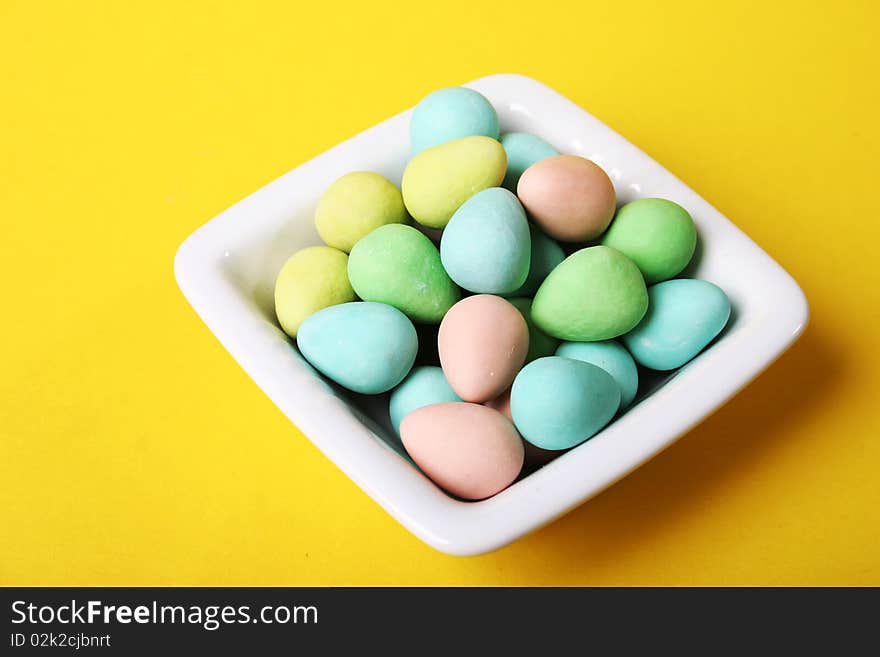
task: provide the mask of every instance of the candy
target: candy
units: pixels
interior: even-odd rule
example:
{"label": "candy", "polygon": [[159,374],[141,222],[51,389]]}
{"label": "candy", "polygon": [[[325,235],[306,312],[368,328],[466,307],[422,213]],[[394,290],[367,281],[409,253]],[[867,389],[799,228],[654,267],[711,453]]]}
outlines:
{"label": "candy", "polygon": [[355,292],[362,300],[386,303],[402,311],[414,321],[437,324],[445,314],[460,298],[460,291],[444,270],[438,251],[430,239],[411,226],[393,224],[378,228],[362,239],[352,249],[348,263],[348,276]]}
{"label": "candy", "polygon": [[314,313],[301,324],[297,337],[297,344],[304,358],[317,370],[343,387],[359,393],[376,394],[389,390],[402,381],[413,365],[418,347],[416,331],[409,319],[397,309],[385,304],[369,302],[352,302],[329,307]]}
{"label": "candy", "polygon": [[526,169],[540,160],[559,155],[558,151],[540,137],[528,133],[514,132],[502,135],[500,141],[506,152],[508,164],[503,186],[511,191],[516,192],[518,181],[522,174]]}
{"label": "candy", "polygon": [[638,387],[638,371],[635,363],[628,351],[614,340],[594,342],[563,342],[554,353],[558,356],[578,360],[596,365],[610,374],[617,384],[621,393],[621,408],[628,406],[635,397]]}
{"label": "candy", "polygon": [[411,153],[415,155],[428,148],[467,136],[482,135],[495,139],[499,137],[499,127],[497,115],[491,103],[479,93],[470,89],[461,87],[450,87],[433,92],[420,101],[413,111],[410,126]]}
{"label": "candy", "polygon": [[325,192],[318,204],[315,214],[316,229],[325,243],[348,253],[358,240],[380,226],[388,224],[402,224],[409,220],[400,192],[395,185],[379,174],[365,171],[346,174],[334,182]]}
{"label": "candy", "polygon": [[672,278],[684,269],[691,260],[696,246],[697,234],[693,220],[686,210],[674,202],[657,198],[647,198],[630,202],[619,209],[610,227],[602,239],[602,244],[617,249],[633,260],[642,272],[647,284],[651,284]]}
{"label": "candy", "polygon": [[553,269],[566,258],[561,247],[553,240],[532,224],[529,225],[531,246],[529,272],[527,278],[521,287],[505,296],[514,297],[530,296],[534,295],[540,285]]}
{"label": "candy", "polygon": [[463,402],[451,402],[422,407],[406,416],[400,425],[401,439],[409,455],[426,475],[439,486],[450,493],[466,500],[480,500],[496,494],[511,484],[519,474],[524,460],[523,444],[513,425],[497,411],[482,405]]}
{"label": "candy", "polygon": [[552,237],[567,242],[582,242],[596,238],[607,228],[615,212],[616,195],[612,182],[604,171],[590,160],[572,155],[560,155],[544,159],[531,166],[522,174],[517,187],[517,195],[532,219],[542,230]]}
{"label": "candy", "polygon": [[391,393],[389,403],[389,411],[391,422],[399,436],[401,422],[408,414],[422,407],[437,403],[461,401],[447,381],[440,367],[432,366],[414,367],[407,377]]}
{"label": "candy", "polygon": [[536,325],[547,334],[565,340],[585,342],[610,339],[627,332],[641,320],[648,308],[648,297],[643,278],[637,266],[620,252],[605,246],[596,246],[579,250],[568,257],[550,273],[536,293],[532,307],[532,318]]}
{"label": "candy", "polygon": [[526,364],[538,358],[553,355],[559,344],[558,340],[546,334],[535,325],[531,317],[531,311],[532,299],[521,297],[519,298],[511,298],[507,300],[521,313],[527,324],[529,333],[529,346],[525,361]]}
{"label": "candy", "polygon": [[523,368],[514,381],[511,391],[511,410],[515,426],[524,439],[543,449],[560,450],[575,446],[591,437],[609,422],[620,405],[620,390],[611,375],[595,365],[572,359],[553,356],[536,360]]}
{"label": "candy", "polygon": [[458,139],[422,151],[411,160],[404,171],[402,182],[402,193],[405,206],[416,221],[431,228],[444,228],[457,209],[470,197],[481,190],[501,185],[506,169],[506,155],[499,141],[483,136],[472,136]]}
{"label": "candy", "polygon": [[438,336],[438,349],[442,369],[451,386],[463,400],[471,402],[485,402],[498,396],[509,386],[524,362],[528,350],[529,338],[528,327],[523,317],[515,307],[500,297],[489,295],[477,295],[463,299],[451,308],[442,321]]}
{"label": "candy", "polygon": [[707,281],[692,279],[677,279],[659,283],[648,288],[650,303],[647,313],[637,327],[623,337],[624,344],[639,364],[655,370],[670,370],[682,366],[694,357],[721,332],[727,323],[731,309],[729,299],[719,287]]}
{"label": "candy", "polygon": [[322,308],[355,300],[355,294],[349,282],[347,271],[348,256],[339,250],[324,246],[315,246],[306,248],[292,255],[283,266],[276,280],[274,294],[276,315],[284,331],[291,337],[295,337],[302,322],[309,316]]}
{"label": "candy", "polygon": [[442,235],[440,251],[442,263],[451,278],[464,289],[478,293],[508,293],[523,285],[529,272],[531,245],[529,226],[523,209],[516,196],[507,190],[499,187],[493,187],[477,193],[462,204],[451,218]]}
{"label": "candy", "polygon": [[399,190],[380,174],[361,171],[342,176],[327,189],[317,206],[314,225],[328,246],[307,248],[287,261],[276,282],[276,311],[281,325],[295,340],[304,358],[323,375],[349,390],[370,395],[391,391],[387,402],[390,422],[412,460],[438,487],[464,500],[484,500],[514,483],[526,464],[528,473],[594,436],[638,396],[640,365],[659,370],[675,369],[695,356],[722,331],[730,316],[730,302],[719,288],[703,280],[671,280],[690,264],[697,242],[696,224],[685,209],[671,201],[651,197],[630,202],[617,211],[614,184],[600,167],[583,157],[562,154],[537,135],[514,132],[499,136],[499,120],[489,100],[467,88],[448,88],[428,95],[413,111],[410,128],[412,158],[405,168]]}

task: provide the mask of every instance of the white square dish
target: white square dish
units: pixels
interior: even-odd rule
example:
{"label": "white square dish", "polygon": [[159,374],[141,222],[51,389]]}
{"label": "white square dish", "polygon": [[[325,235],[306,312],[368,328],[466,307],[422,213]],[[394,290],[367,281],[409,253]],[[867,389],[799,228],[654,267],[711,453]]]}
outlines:
{"label": "white square dish", "polygon": [[299,429],[330,459],[395,518],[426,543],[448,554],[472,555],[494,550],[549,522],[592,497],[657,454],[733,396],[779,356],[802,332],[809,316],[805,295],[789,274],[731,222],[651,158],[569,100],[535,80],[517,75],[492,75],[464,85],[482,92],[496,107],[503,132],[514,130],[536,133],[564,153],[583,155],[603,167],[614,181],[620,203],[642,197],[662,197],[676,201],[691,213],[699,229],[700,247],[686,275],[707,279],[724,288],[734,307],[729,326],[708,349],[673,375],[654,384],[653,389],[599,434],[486,501],[464,502],[448,497],[405,458],[387,419],[387,396],[372,400],[329,385],[306,363],[276,322],[273,305],[274,280],[284,261],[296,250],[320,242],[313,224],[313,211],[323,190],[338,177],[353,170],[375,170],[399,184],[409,151],[409,111],[399,114],[334,147],[269,184],[200,227],[179,247],[174,264],[178,285],[201,318],[252,379]]}

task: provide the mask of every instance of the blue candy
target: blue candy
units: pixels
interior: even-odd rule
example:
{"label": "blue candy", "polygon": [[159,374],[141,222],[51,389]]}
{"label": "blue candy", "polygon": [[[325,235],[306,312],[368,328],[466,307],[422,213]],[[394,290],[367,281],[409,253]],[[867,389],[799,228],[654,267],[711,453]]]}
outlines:
{"label": "blue candy", "polygon": [[676,279],[659,283],[648,288],[649,309],[639,324],[622,338],[624,344],[639,364],[652,369],[665,371],[680,367],[696,356],[713,339],[720,333],[727,323],[731,309],[729,299],[721,289],[710,282],[694,279]]}
{"label": "blue candy", "polygon": [[418,346],[416,330],[410,320],[396,308],[382,303],[368,302],[351,302],[325,308],[311,315],[300,325],[297,335],[297,344],[304,358],[321,373],[342,386],[359,393],[376,394],[390,390],[404,379],[414,364]]}
{"label": "blue candy", "polygon": [[620,405],[620,390],[612,376],[597,366],[577,360],[552,356],[535,360],[522,369],[514,381],[511,391],[511,413],[516,427],[525,440],[538,447],[550,450],[560,450],[572,447],[590,438],[612,419]]}
{"label": "blue candy", "polygon": [[524,210],[515,195],[499,186],[481,191],[470,198],[453,214],[442,235],[440,252],[442,264],[449,275],[459,286],[476,293],[502,294],[512,292],[524,284],[529,273],[531,244],[529,225]]}
{"label": "blue candy", "polygon": [[420,101],[413,111],[410,127],[411,154],[415,155],[428,148],[467,136],[482,135],[498,140],[499,134],[499,127],[497,115],[491,103],[478,92],[462,87],[450,87],[433,92]]}

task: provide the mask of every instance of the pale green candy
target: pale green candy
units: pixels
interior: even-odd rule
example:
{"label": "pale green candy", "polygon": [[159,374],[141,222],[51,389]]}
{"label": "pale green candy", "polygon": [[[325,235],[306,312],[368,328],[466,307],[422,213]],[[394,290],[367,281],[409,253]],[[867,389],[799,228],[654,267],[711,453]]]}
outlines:
{"label": "pale green candy", "polygon": [[555,148],[541,138],[529,133],[514,132],[502,135],[500,141],[506,152],[508,164],[503,186],[515,193],[520,176],[526,169],[540,160],[555,156],[560,154]]}
{"label": "pale green candy", "polygon": [[620,252],[605,246],[595,246],[579,250],[568,257],[550,273],[537,292],[532,307],[532,317],[537,326],[549,335],[565,340],[584,342],[606,340],[626,333],[640,321],[648,308],[648,295],[642,275],[637,266]]}
{"label": "pale green candy", "polygon": [[410,127],[411,153],[415,155],[428,148],[459,138],[475,135],[483,135],[497,140],[499,133],[499,125],[496,111],[488,100],[478,92],[464,87],[450,87],[433,92],[420,101],[413,111]]}
{"label": "pale green candy", "polygon": [[555,352],[557,356],[578,360],[594,364],[609,373],[614,379],[621,391],[621,408],[628,406],[634,398],[638,389],[638,370],[632,357],[627,350],[614,340],[594,342],[563,342]]}
{"label": "pale green candy", "polygon": [[510,407],[515,426],[525,440],[538,447],[550,450],[560,450],[572,447],[590,438],[611,420],[617,411],[620,403],[620,391],[613,378],[601,368],[586,362],[560,357],[539,358],[525,366],[517,376],[511,388]]}
{"label": "pale green candy", "polygon": [[418,348],[416,330],[408,318],[397,309],[385,304],[368,302],[352,302],[326,308],[313,314],[301,324],[297,337],[297,344],[304,358],[317,370],[340,385],[353,391],[365,394],[377,394],[391,389],[406,377],[414,362]]}
{"label": "pale green candy", "polygon": [[527,324],[529,333],[529,345],[525,363],[528,363],[538,358],[554,355],[559,344],[558,340],[546,334],[537,327],[532,320],[531,313],[532,300],[528,298],[511,298],[507,300],[518,310],[525,320]]}
{"label": "pale green candy", "polygon": [[665,371],[680,367],[693,358],[719,334],[728,322],[731,310],[730,302],[723,290],[708,281],[693,279],[676,279],[658,283],[648,289],[650,300],[649,310],[637,327],[623,337],[623,342],[638,363],[652,369]]}
{"label": "pale green candy", "polygon": [[609,228],[602,239],[602,244],[617,249],[633,260],[642,272],[647,284],[663,281],[673,277],[682,271],[691,260],[696,246],[697,234],[693,220],[686,210],[674,202],[658,198],[647,198],[630,202],[619,209]]}
{"label": "pale green candy", "polygon": [[557,242],[538,229],[533,223],[529,225],[531,247],[529,272],[526,280],[520,288],[504,296],[517,297],[530,296],[534,294],[551,271],[565,259],[564,252]]}
{"label": "pale green candy", "polygon": [[291,337],[295,337],[302,322],[309,316],[322,308],[355,300],[355,294],[349,282],[347,272],[348,256],[341,251],[327,246],[313,246],[301,250],[289,258],[282,268],[276,280],[274,294],[276,315],[284,331]]}
{"label": "pale green candy", "polygon": [[443,268],[438,250],[429,238],[411,226],[392,224],[378,228],[362,239],[352,249],[348,263],[348,276],[354,290],[361,299],[389,304],[402,311],[414,321],[433,324],[439,323],[445,314],[460,298],[460,291]]}
{"label": "pale green candy", "polygon": [[479,192],[467,200],[455,213],[442,233],[440,252],[443,266],[453,280],[463,288],[471,292],[495,294],[508,293],[524,284],[530,268],[530,233],[525,211],[516,196],[508,190],[498,187],[494,187]]}
{"label": "pale green candy", "polygon": [[422,225],[434,228],[444,228],[458,208],[470,197],[482,190],[499,186],[504,177],[507,163],[504,149],[497,140],[483,136],[470,136],[444,143],[421,152],[410,161],[404,172],[402,182],[402,193],[405,206],[413,218]]}
{"label": "pale green candy", "polygon": [[399,436],[400,424],[406,415],[422,407],[438,403],[462,401],[453,390],[446,379],[441,368],[436,366],[420,366],[414,368],[403,382],[398,385],[391,393],[389,403],[390,419],[395,430]]}
{"label": "pale green candy", "polygon": [[395,185],[382,176],[373,172],[361,171],[347,174],[338,179],[325,191],[318,204],[315,215],[315,226],[323,242],[348,253],[360,238],[382,225],[407,222],[409,218],[403,203],[402,195]]}

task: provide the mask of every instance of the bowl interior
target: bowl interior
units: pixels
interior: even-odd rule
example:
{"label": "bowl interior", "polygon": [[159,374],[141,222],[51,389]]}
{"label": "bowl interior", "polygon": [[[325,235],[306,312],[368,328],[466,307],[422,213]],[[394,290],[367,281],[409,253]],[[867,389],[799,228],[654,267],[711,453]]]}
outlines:
{"label": "bowl interior", "polygon": [[[295,342],[282,333],[275,317],[273,295],[275,277],[288,257],[300,248],[321,243],[313,224],[314,211],[320,195],[333,180],[349,171],[370,170],[380,173],[399,185],[409,155],[408,132],[408,112],[389,120],[395,129],[383,131],[381,144],[348,150],[345,158],[329,158],[310,179],[308,185],[298,187],[287,203],[280,203],[260,227],[241,240],[229,243],[222,262],[223,275],[257,317],[275,330],[277,337],[295,348]],[[538,134],[562,152],[584,156],[603,166],[615,184],[619,205],[643,196],[664,196],[683,204],[694,216],[700,235],[700,244],[692,263],[683,275],[706,278],[722,286],[730,296],[735,309],[722,337],[735,331],[747,318],[737,303],[744,290],[730,275],[732,263],[726,261],[724,249],[713,249],[710,232],[702,220],[701,209],[674,195],[654,190],[650,176],[641,175],[638,167],[630,168],[616,141],[608,142],[608,135],[623,141],[599,123],[561,124],[544,117],[539,99],[505,96],[504,92],[479,89],[488,95],[497,109],[503,132],[522,131]],[[388,394],[373,396],[358,395],[325,381],[328,387],[372,433],[404,459],[409,460],[390,423],[388,412]],[[638,413],[640,402],[664,387],[676,374],[640,370],[639,396],[622,415]],[[309,368],[315,378],[324,378]],[[565,460],[571,452],[557,458]],[[309,367],[297,352],[305,367]],[[524,472],[520,481],[530,473]]]}

